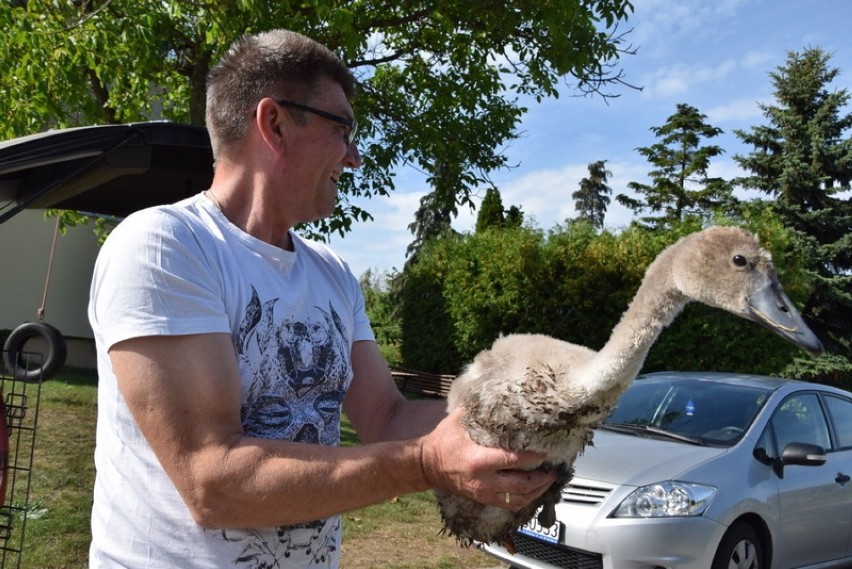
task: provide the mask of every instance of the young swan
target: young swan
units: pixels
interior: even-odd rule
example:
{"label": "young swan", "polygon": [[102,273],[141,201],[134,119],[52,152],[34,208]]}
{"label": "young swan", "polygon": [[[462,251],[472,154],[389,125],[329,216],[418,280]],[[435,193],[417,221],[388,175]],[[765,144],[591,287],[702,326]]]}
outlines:
{"label": "young swan", "polygon": [[571,478],[574,460],[592,440],[593,429],[601,423],[640,370],[648,352],[660,333],[692,300],[721,308],[760,324],[816,356],[823,348],[784,292],[776,276],[769,252],[761,248],[755,235],[736,227],[714,227],[686,236],[662,252],[649,267],[638,291],[605,346],[598,352],[543,335],[518,334],[501,337],[479,355],[454,382],[448,397],[448,408],[466,407],[465,424],[472,439],[485,446],[538,451],[548,456],[539,468],[554,468],[559,474],[558,479],[538,500],[517,513],[465,499],[441,490],[435,490],[446,533],[457,537],[464,546],[474,541],[502,543],[513,552],[512,535],[542,507],[538,520],[546,527],[555,522],[554,506],[560,499],[561,490]]}

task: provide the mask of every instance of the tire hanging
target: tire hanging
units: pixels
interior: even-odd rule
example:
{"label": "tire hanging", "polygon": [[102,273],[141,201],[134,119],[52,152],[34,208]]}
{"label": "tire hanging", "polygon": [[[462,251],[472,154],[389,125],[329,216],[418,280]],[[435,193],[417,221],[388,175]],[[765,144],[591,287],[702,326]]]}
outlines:
{"label": "tire hanging", "polygon": [[[26,381],[42,381],[51,378],[65,363],[67,356],[67,347],[64,337],[57,328],[43,321],[57,239],[60,225],[60,218],[57,216],[51,247],[41,306],[37,310],[39,322],[28,322],[20,325],[12,331],[6,340],[3,347],[3,362],[6,369],[15,377],[19,377]],[[46,351],[40,366],[31,366],[28,357],[22,353],[25,345],[29,340],[40,337],[46,345]]]}
{"label": "tire hanging", "polygon": [[[8,371],[15,377],[31,382],[50,379],[64,365],[67,355],[67,347],[63,336],[55,327],[43,322],[27,322],[14,329],[7,338],[3,348],[3,361]],[[39,338],[46,344],[46,350],[41,365],[31,366],[29,362],[30,358],[24,353],[24,346],[29,340]]]}

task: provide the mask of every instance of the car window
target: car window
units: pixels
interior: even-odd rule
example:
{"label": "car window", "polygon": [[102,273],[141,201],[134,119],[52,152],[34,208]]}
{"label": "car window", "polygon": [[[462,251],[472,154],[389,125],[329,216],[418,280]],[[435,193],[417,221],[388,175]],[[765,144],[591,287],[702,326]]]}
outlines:
{"label": "car window", "polygon": [[620,398],[614,410],[606,422],[612,423],[643,424],[650,424],[660,404],[672,387],[668,383],[659,385],[653,382],[643,383],[636,382]]}
{"label": "car window", "polygon": [[773,444],[771,430],[768,426],[761,435],[756,445],[754,454],[758,459],[767,464],[778,457]]}
{"label": "car window", "polygon": [[834,396],[826,396],[825,399],[837,437],[837,446],[841,449],[847,449],[852,448],[852,401],[842,398]]}
{"label": "car window", "polygon": [[679,381],[675,382],[656,382],[644,384],[637,382],[622,395],[614,411],[605,423],[611,425],[642,425],[663,429],[669,432],[702,440],[711,444],[732,445],[748,427],[767,399],[765,390],[730,384],[717,384],[701,381]]}
{"label": "car window", "polygon": [[770,422],[775,435],[778,453],[782,452],[786,445],[795,442],[814,444],[827,450],[831,448],[828,428],[823,411],[816,394],[811,393],[793,395],[785,400],[775,412]]}

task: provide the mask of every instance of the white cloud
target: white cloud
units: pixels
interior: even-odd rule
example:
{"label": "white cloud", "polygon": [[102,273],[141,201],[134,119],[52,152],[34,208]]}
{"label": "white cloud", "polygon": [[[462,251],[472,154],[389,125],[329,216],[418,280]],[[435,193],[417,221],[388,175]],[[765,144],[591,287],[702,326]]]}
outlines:
{"label": "white cloud", "polygon": [[[559,168],[535,170],[503,183],[500,191],[504,207],[516,205],[522,208],[526,220],[533,220],[538,227],[545,229],[552,227],[576,216],[572,193],[578,189],[580,181],[589,175],[587,163],[581,164],[567,164]],[[613,191],[606,217],[606,225],[612,227],[623,227],[629,223],[633,213],[616,203],[615,196],[620,193],[631,193],[627,186],[628,182],[641,179],[647,175],[648,166],[639,159],[637,161],[607,162],[607,168],[613,173],[608,182]],[[476,213],[463,212],[453,225],[458,231],[471,231],[475,225]]]}
{"label": "white cloud", "polygon": [[[741,6],[753,0],[723,0],[703,1],[697,0],[686,2],[679,0],[636,0],[636,17],[656,33],[675,39],[686,35],[693,37],[696,31],[702,32],[706,35],[717,34],[723,29],[726,21],[736,17]],[[707,26],[712,22],[713,26]]]}
{"label": "white cloud", "polygon": [[643,93],[645,97],[652,98],[662,97],[671,98],[683,94],[689,91],[689,82],[685,76],[679,75],[675,73],[660,77],[646,83],[646,88]]}
{"label": "white cloud", "polygon": [[725,22],[735,17],[741,6],[749,0],[717,0],[708,2],[675,0],[635,0],[634,17],[629,21],[635,30],[631,40],[641,47],[641,53],[651,57],[671,57],[678,53],[678,45],[684,37],[694,38],[718,34],[725,26]]}
{"label": "white cloud", "polygon": [[739,63],[742,68],[747,69],[754,69],[761,71],[768,72],[777,62],[777,55],[764,50],[752,50],[747,52],[740,58]]}
{"label": "white cloud", "polygon": [[574,200],[570,195],[578,189],[580,180],[588,174],[587,164],[566,164],[560,168],[539,170],[528,173],[505,185],[501,191],[505,205],[519,205],[527,217],[534,217],[544,227],[563,222],[566,218],[574,216]]}
{"label": "white cloud", "polygon": [[720,84],[727,80],[738,68],[738,62],[729,59],[715,65],[699,65],[680,63],[655,69],[653,73],[648,74],[641,78],[641,83],[646,87],[642,95],[647,98],[669,98],[682,95],[708,84]]}
{"label": "white cloud", "polygon": [[708,116],[707,121],[716,127],[725,123],[753,122],[762,120],[762,114],[758,100],[747,98],[743,98],[730,101],[724,104],[701,111]]}
{"label": "white cloud", "polygon": [[404,228],[413,221],[415,213],[420,205],[420,201],[426,193],[425,189],[421,191],[412,191],[404,192],[396,191],[386,198],[385,197],[387,209],[383,214],[383,224],[395,228]]}

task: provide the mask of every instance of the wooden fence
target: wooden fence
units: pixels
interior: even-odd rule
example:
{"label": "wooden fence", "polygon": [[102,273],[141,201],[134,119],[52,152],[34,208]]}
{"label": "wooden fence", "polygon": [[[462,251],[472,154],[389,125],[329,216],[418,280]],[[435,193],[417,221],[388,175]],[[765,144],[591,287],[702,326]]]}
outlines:
{"label": "wooden fence", "polygon": [[451,375],[437,374],[425,372],[399,367],[394,367],[391,369],[394,379],[402,392],[421,396],[437,398],[440,397],[446,397],[455,376]]}

